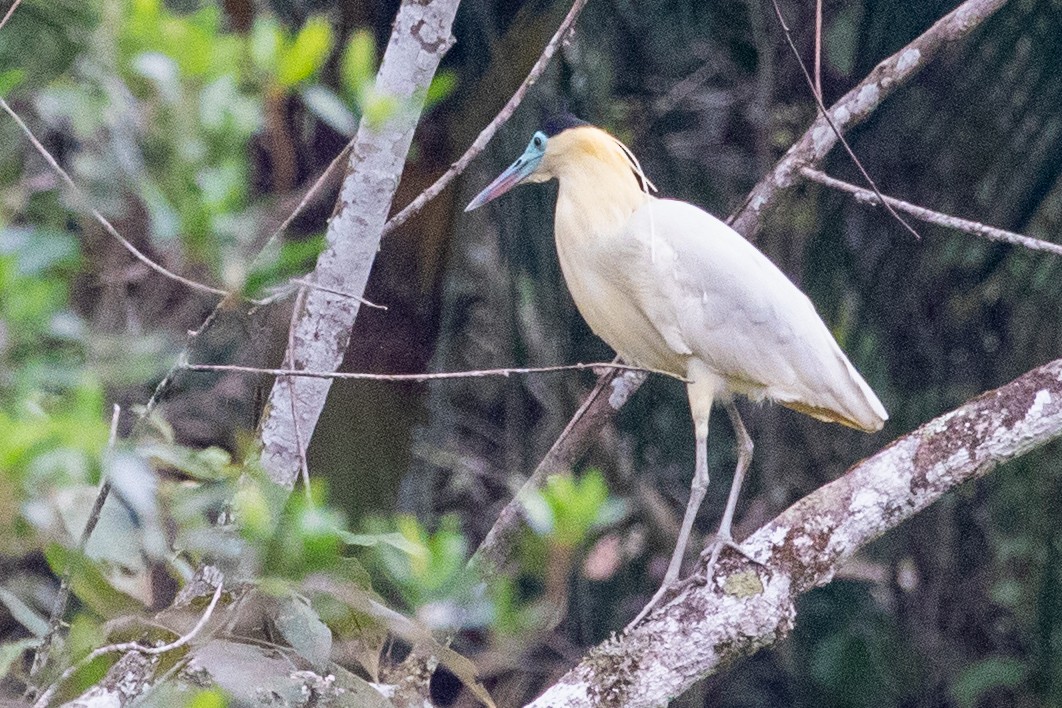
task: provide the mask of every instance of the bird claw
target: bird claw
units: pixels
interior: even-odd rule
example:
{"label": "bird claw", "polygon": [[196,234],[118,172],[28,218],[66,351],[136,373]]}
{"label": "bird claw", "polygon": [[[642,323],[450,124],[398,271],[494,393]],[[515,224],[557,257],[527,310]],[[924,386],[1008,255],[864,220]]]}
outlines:
{"label": "bird claw", "polygon": [[687,578],[673,583],[664,583],[634,619],[626,626],[625,631],[629,632],[651,613],[661,602],[664,597],[671,591],[676,593],[681,589],[692,583],[704,582],[712,573],[723,549],[730,548],[754,564],[765,567],[764,563],[755,558],[728,535],[714,534],[700,555],[702,562],[708,557],[703,578],[700,573],[694,574]]}
{"label": "bird claw", "polygon": [[659,603],[668,590],[675,586],[664,582],[661,586],[650,600],[642,609],[639,613],[626,627],[624,631],[629,632],[636,626],[642,622]]}
{"label": "bird claw", "polygon": [[705,575],[711,574],[718,560],[723,549],[728,548],[736,552],[754,564],[764,567],[766,565],[754,557],[728,535],[715,534],[709,541],[700,555],[700,559],[703,563],[707,557],[705,568]]}

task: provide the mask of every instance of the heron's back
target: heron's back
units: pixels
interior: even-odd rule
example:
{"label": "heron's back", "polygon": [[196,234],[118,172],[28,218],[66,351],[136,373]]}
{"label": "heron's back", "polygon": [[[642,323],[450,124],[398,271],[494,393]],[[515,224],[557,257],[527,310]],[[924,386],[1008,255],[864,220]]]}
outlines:
{"label": "heron's back", "polygon": [[880,429],[887,417],[884,407],[838,346],[809,300],[775,265],[740,235],[706,212],[683,202],[653,199],[640,208],[614,233],[587,234],[578,209],[568,203],[566,219],[558,201],[557,242],[562,268],[576,304],[592,329],[629,362],[688,376],[691,359],[696,358],[724,384],[722,393],[737,392],[756,400],[767,398],[814,417],[869,431]]}

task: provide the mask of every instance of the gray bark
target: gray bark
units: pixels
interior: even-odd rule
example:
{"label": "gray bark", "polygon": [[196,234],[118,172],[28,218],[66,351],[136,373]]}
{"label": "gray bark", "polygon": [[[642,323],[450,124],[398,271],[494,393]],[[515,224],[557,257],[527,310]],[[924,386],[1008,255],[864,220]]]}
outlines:
{"label": "gray bark", "polygon": [[[380,127],[363,120],[355,139],[336,209],[326,232],[327,245],[310,279],[323,287],[360,297],[364,291],[423,104],[424,95],[442,58],[452,44],[451,26],[460,0],[402,1],[376,82],[377,92],[397,99],[401,107]],[[331,386],[331,380],[298,377],[291,381],[277,379],[273,387],[260,430],[263,467],[275,482],[291,489],[299,474],[304,450],[314,431]],[[309,288],[294,319],[290,339],[292,346],[284,359],[294,368],[335,372],[343,358],[361,302],[355,297],[347,297]]]}
{"label": "gray bark", "polygon": [[1062,435],[1062,358],[1027,373],[1007,385],[984,394],[956,410],[936,418],[850,469],[843,477],[806,496],[741,544],[763,566],[758,566],[741,557],[725,553],[711,578],[704,577],[703,566],[673,597],[630,632],[597,646],[573,669],[530,706],[564,708],[579,706],[662,706],[700,680],[737,659],[782,640],[793,627],[796,615],[795,600],[802,593],[829,582],[839,567],[859,549],[963,483],[984,476],[998,466]]}

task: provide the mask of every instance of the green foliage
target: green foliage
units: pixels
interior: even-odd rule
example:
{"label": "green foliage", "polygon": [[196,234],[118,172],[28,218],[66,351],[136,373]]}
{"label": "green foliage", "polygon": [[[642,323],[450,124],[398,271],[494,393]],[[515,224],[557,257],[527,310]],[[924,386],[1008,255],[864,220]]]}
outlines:
{"label": "green foliage", "polygon": [[625,511],[624,503],[609,497],[607,486],[601,473],[596,470],[590,470],[577,479],[571,475],[554,475],[549,477],[541,493],[530,495],[522,500],[529,524],[536,533],[563,547],[573,548],[581,545],[588,540],[590,533],[618,520]]}
{"label": "green foliage", "polygon": [[415,609],[431,603],[459,598],[469,591],[469,580],[465,567],[470,553],[467,541],[460,530],[460,520],[455,516],[444,516],[434,533],[429,531],[412,516],[399,516],[396,520],[398,540],[394,533],[385,530],[389,524],[378,519],[369,521],[370,528],[379,541],[371,545],[375,557],[389,581],[394,584],[406,606]]}
{"label": "green foliage", "polygon": [[203,689],[194,693],[187,701],[184,705],[185,708],[226,708],[228,702],[223,692],[218,689]]}
{"label": "green foliage", "polygon": [[958,708],[975,708],[996,689],[1013,689],[1022,686],[1028,680],[1029,670],[1025,662],[1013,657],[989,657],[965,667],[951,687],[952,696]]}
{"label": "green foliage", "polygon": [[255,264],[245,278],[243,292],[249,297],[262,297],[269,288],[285,283],[291,278],[306,272],[312,268],[313,263],[324,247],[324,235],[284,243],[278,247],[267,247],[255,260]]}

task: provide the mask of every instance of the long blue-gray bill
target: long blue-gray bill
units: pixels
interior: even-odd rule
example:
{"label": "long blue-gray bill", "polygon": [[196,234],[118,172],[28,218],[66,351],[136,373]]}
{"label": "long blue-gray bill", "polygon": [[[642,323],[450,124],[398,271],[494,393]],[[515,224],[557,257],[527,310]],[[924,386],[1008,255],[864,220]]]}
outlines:
{"label": "long blue-gray bill", "polygon": [[521,182],[535,170],[541,156],[529,159],[526,153],[502,173],[474,198],[463,211],[468,212],[485,204],[502,195]]}

